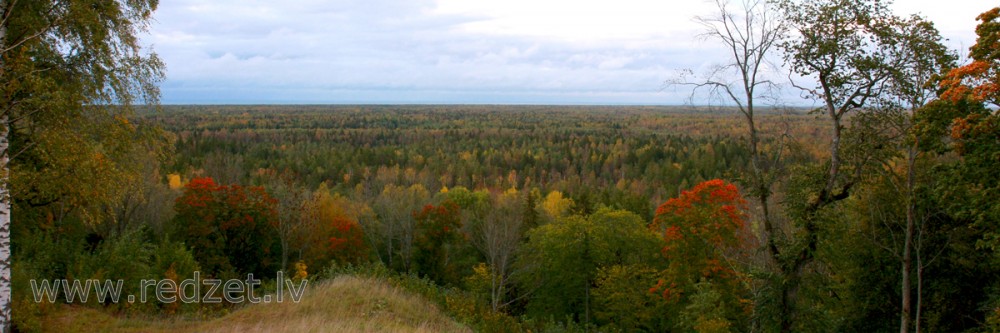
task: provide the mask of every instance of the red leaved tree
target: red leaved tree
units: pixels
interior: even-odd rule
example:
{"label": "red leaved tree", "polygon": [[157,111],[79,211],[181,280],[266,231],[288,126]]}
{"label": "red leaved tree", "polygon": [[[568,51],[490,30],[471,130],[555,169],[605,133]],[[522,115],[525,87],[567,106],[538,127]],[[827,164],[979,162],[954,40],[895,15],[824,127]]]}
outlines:
{"label": "red leaved tree", "polygon": [[183,195],[176,200],[175,205],[176,215],[172,232],[173,237],[184,242],[192,251],[196,259],[207,274],[215,276],[248,273],[264,276],[272,274],[276,271],[280,252],[275,234],[276,202],[262,187],[247,187],[236,185],[219,185],[211,178],[194,178],[185,186]]}
{"label": "red leaved tree", "polygon": [[703,182],[660,205],[650,227],[661,233],[666,244],[661,251],[668,262],[660,280],[649,292],[659,292],[673,305],[673,309],[687,328],[728,327],[733,324],[730,320],[737,317],[734,312],[746,310],[743,288],[737,256],[750,245],[745,218],[746,204],[735,185],[718,179]]}
{"label": "red leaved tree", "polygon": [[460,277],[458,273],[459,264],[457,259],[461,253],[459,247],[467,245],[466,236],[461,231],[462,226],[460,209],[456,204],[450,201],[446,201],[439,206],[427,205],[419,212],[414,212],[414,218],[417,222],[417,235],[414,241],[415,252],[414,259],[418,274],[427,276],[440,283],[457,283]]}
{"label": "red leaved tree", "polygon": [[330,227],[327,249],[333,258],[338,262],[345,263],[358,263],[362,260],[367,257],[367,247],[364,241],[364,234],[358,223],[345,217],[339,216],[332,219],[330,223]]}

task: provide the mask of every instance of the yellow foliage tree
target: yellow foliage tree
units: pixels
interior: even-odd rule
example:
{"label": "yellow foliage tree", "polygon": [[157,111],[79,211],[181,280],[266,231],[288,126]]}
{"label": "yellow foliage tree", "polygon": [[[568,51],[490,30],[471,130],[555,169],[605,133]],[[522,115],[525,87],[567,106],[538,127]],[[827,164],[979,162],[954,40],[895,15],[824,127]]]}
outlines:
{"label": "yellow foliage tree", "polygon": [[553,191],[548,193],[540,206],[542,215],[546,218],[546,221],[550,222],[567,215],[573,203],[571,199],[563,197],[563,194],[559,191]]}
{"label": "yellow foliage tree", "polygon": [[181,189],[184,185],[184,183],[181,178],[182,177],[178,174],[168,174],[167,179],[168,177],[168,185],[170,189],[177,190]]}

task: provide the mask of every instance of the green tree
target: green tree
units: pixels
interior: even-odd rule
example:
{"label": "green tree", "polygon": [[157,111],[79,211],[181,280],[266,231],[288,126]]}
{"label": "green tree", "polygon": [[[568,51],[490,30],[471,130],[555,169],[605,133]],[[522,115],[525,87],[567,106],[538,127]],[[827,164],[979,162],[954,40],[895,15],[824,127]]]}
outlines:
{"label": "green tree", "polygon": [[[1000,113],[980,106],[985,103],[995,107],[1000,106],[1000,53],[997,48],[1000,43],[1000,6],[983,12],[976,19],[980,21],[976,28],[977,41],[970,49],[969,56],[972,62],[947,72],[940,84],[944,90],[941,97],[960,107],[952,110],[943,109],[927,118],[936,119],[954,117],[950,123],[951,148],[962,158],[951,166],[947,184],[941,187],[942,196],[949,198],[952,204],[947,205],[947,211],[955,218],[972,222],[973,227],[983,234],[977,247],[992,250],[994,262],[1000,255],[1000,208],[996,203],[1000,198],[1000,176],[996,171],[1000,162],[996,161],[1000,153]],[[1000,325],[1000,295],[994,292],[989,306],[993,309],[987,321],[995,331]],[[971,104],[975,108],[961,108]]]}
{"label": "green tree", "polygon": [[[909,331],[952,332],[980,329],[994,310],[992,293],[975,291],[994,289],[998,271],[991,253],[976,247],[983,233],[968,217],[956,213],[967,209],[966,199],[977,195],[963,195],[952,191],[964,187],[957,185],[965,182],[951,175],[955,171],[954,156],[937,157],[925,151],[917,161],[915,188],[916,228],[912,241],[913,261],[913,315]],[[877,174],[846,201],[825,237],[830,240],[820,247],[818,256],[825,258],[831,272],[836,272],[825,291],[840,295],[829,306],[838,320],[837,331],[898,331],[902,296],[900,287],[904,272],[887,268],[899,265],[903,257],[909,198],[901,193],[905,191],[906,165],[901,161],[890,172]]]}
{"label": "green tree", "polygon": [[[902,152],[905,169],[903,176],[894,178],[905,199],[906,209],[903,247],[900,251],[901,271],[900,287],[902,296],[900,313],[900,333],[908,332],[914,317],[912,293],[914,266],[914,239],[921,228],[919,221],[916,193],[917,187],[917,165],[921,149],[920,137],[915,127],[918,110],[925,106],[938,95],[933,80],[941,73],[954,66],[956,57],[943,43],[943,38],[933,24],[922,17],[914,15],[908,18],[889,22],[891,33],[887,44],[891,51],[890,55],[895,59],[889,95],[898,99],[901,107],[892,110],[898,112],[893,130],[901,136],[903,140],[896,140],[895,147]],[[917,331],[919,331],[919,313],[920,303],[917,307]],[[893,165],[898,159],[893,158],[888,161]],[[891,167],[884,170],[895,170]],[[915,271],[919,275],[920,269]]]}
{"label": "green tree", "polygon": [[[951,138],[954,142],[954,150],[963,157],[960,165],[963,185],[978,195],[970,196],[967,215],[974,218],[978,226],[984,228],[985,233],[983,245],[1000,254],[1000,233],[995,226],[1000,217],[1000,209],[994,204],[1000,196],[1000,177],[994,171],[997,165],[996,157],[1000,152],[1000,145],[996,139],[1000,132],[1000,112],[983,110],[962,115],[954,119],[951,125]],[[942,82],[943,92],[942,97],[956,103],[987,103],[1000,107],[1000,53],[997,46],[1000,41],[1000,7],[996,7],[983,13],[976,18],[982,22],[976,27],[977,39],[976,44],[971,47],[969,55],[973,62],[948,72]]]}
{"label": "green tree", "polygon": [[655,284],[661,272],[648,264],[641,264],[607,266],[599,269],[592,294],[594,307],[594,318],[597,323],[610,329],[626,332],[644,331],[649,332],[662,332],[671,329],[667,324],[671,318],[664,316],[666,312],[666,302],[657,292],[649,290],[651,285]]}
{"label": "green tree", "polygon": [[641,217],[631,212],[601,208],[588,217],[574,216],[565,217],[528,231],[528,242],[521,249],[518,259],[518,267],[525,272],[518,277],[520,291],[532,294],[527,305],[527,313],[537,318],[565,318],[569,316],[582,323],[591,324],[591,290],[595,285],[599,269],[616,265],[627,265],[654,262],[661,244],[656,234],[650,231]]}
{"label": "green tree", "polygon": [[[158,1],[0,1],[0,72],[0,159],[0,291],[0,327],[5,331],[10,330],[10,233],[11,205],[44,204],[65,200],[81,193],[52,194],[52,182],[55,178],[63,189],[84,188],[95,192],[83,194],[97,200],[106,198],[103,186],[114,185],[116,168],[106,158],[116,152],[113,137],[124,139],[120,134],[130,132],[126,120],[135,104],[157,102],[159,92],[156,84],[162,77],[162,64],[155,55],[144,53],[138,38],[148,26]],[[84,186],[62,183],[69,178],[35,177],[35,174],[62,174],[67,177],[94,175]],[[39,198],[21,198],[22,191],[38,190]],[[127,144],[127,139],[117,144]]]}
{"label": "green tree", "polygon": [[412,269],[413,245],[416,235],[416,229],[417,225],[414,216],[430,200],[430,194],[422,185],[416,184],[409,187],[405,187],[389,184],[384,187],[382,191],[375,199],[372,205],[373,211],[378,217],[378,225],[373,227],[371,231],[365,230],[365,235],[380,236],[380,256],[389,267],[408,272]]}
{"label": "green tree", "polygon": [[[821,0],[799,1],[786,0],[778,3],[791,29],[790,37],[780,44],[786,64],[794,74],[802,77],[810,83],[792,82],[804,95],[821,105],[816,111],[824,114],[828,123],[830,141],[822,163],[809,171],[801,169],[790,184],[787,207],[796,229],[793,233],[775,235],[787,246],[771,249],[781,283],[779,308],[782,332],[796,330],[799,310],[798,297],[807,268],[814,260],[821,227],[821,211],[850,196],[851,191],[861,180],[866,169],[886,153],[883,147],[887,142],[879,135],[886,122],[877,111],[896,107],[886,94],[901,59],[896,57],[893,48],[897,18],[893,16],[885,3],[878,1]],[[854,113],[853,126],[847,127],[846,117]]]}

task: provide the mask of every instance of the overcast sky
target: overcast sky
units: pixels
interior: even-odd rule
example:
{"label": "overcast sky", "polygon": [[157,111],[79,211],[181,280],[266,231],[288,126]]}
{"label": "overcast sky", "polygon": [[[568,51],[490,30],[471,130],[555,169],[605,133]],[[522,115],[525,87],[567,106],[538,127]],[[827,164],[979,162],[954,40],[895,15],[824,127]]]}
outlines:
{"label": "overcast sky", "polygon": [[[660,88],[678,69],[705,69],[727,60],[712,42],[697,39],[700,28],[692,17],[711,14],[713,6],[703,1],[629,0],[601,1],[579,0],[310,0],[265,1],[247,0],[162,0],[149,34],[144,38],[167,64],[167,79],[162,85],[162,102],[169,104],[348,103],[594,104],[684,104],[687,91]],[[899,15],[919,13],[934,21],[950,44],[964,55],[974,42],[975,16],[994,5],[982,0],[899,0],[892,7]]]}

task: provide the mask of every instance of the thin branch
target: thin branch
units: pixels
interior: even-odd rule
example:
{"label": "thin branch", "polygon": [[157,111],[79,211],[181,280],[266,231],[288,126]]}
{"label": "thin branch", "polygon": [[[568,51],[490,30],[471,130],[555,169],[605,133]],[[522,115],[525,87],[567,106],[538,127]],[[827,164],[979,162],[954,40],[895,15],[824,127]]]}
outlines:
{"label": "thin branch", "polygon": [[[57,16],[40,30],[26,37],[22,36],[13,40],[17,41],[13,43],[0,51],[0,54],[4,54],[22,45],[27,42],[40,37],[46,34],[58,24],[62,20],[62,16]],[[49,16],[53,14],[58,6],[57,2],[46,11],[46,16]],[[10,8],[5,15],[3,24],[6,25],[9,15],[13,8]]]}

